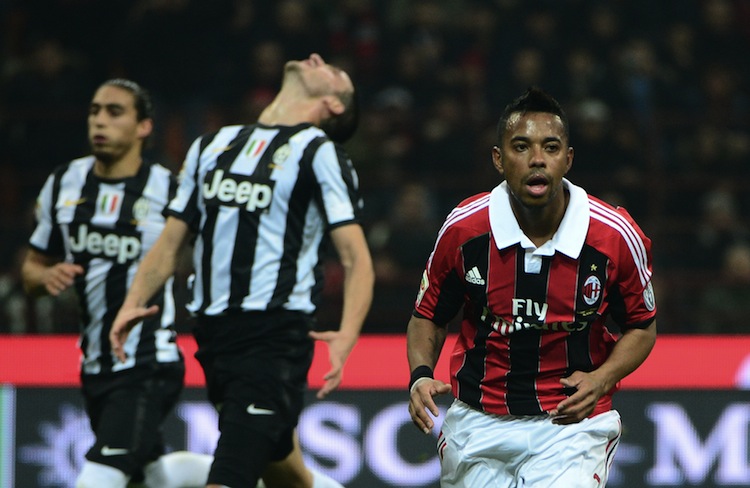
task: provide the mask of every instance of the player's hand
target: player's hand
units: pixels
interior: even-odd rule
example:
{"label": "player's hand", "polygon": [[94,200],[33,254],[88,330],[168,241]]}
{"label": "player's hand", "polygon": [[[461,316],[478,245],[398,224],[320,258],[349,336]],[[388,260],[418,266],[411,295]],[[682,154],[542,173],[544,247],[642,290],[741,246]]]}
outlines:
{"label": "player's hand", "polygon": [[343,368],[347,358],[356,343],[357,337],[353,338],[339,331],[322,331],[324,332],[311,331],[309,334],[311,338],[328,343],[330,370],[323,376],[324,382],[323,386],[316,395],[317,399],[322,399],[337,388],[341,382],[343,377]]}
{"label": "player's hand", "polygon": [[577,371],[569,376],[560,380],[562,386],[576,388],[576,392],[572,395],[558,404],[557,408],[550,412],[553,422],[557,424],[570,424],[579,422],[590,415],[594,410],[599,399],[606,393],[605,384],[598,376],[595,372],[588,373]]}
{"label": "player's hand", "polygon": [[414,424],[425,434],[429,434],[434,425],[434,422],[428,411],[436,418],[439,414],[439,410],[433,399],[437,395],[449,393],[451,390],[451,385],[442,381],[425,377],[417,380],[412,387],[410,392],[409,413]]}
{"label": "player's hand", "polygon": [[124,345],[131,329],[145,318],[154,315],[158,313],[159,308],[156,304],[149,307],[139,307],[124,309],[121,308],[112,324],[109,335],[109,339],[112,351],[120,361],[124,362],[128,358],[124,350]]}
{"label": "player's hand", "polygon": [[52,296],[58,296],[65,290],[74,284],[76,276],[84,274],[84,269],[81,265],[65,262],[61,262],[47,268],[42,276],[42,282],[46,291]]}

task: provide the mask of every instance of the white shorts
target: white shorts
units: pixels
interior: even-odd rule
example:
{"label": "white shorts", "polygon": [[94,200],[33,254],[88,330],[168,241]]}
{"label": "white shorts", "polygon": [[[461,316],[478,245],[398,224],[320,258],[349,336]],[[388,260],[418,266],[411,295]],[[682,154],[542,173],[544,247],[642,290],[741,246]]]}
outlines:
{"label": "white shorts", "polygon": [[441,488],[600,488],[605,486],[610,468],[621,434],[621,425],[619,412],[612,410],[570,425],[554,425],[550,416],[502,416],[487,414],[476,410],[456,399],[446,413],[438,441],[438,451],[441,461]]}

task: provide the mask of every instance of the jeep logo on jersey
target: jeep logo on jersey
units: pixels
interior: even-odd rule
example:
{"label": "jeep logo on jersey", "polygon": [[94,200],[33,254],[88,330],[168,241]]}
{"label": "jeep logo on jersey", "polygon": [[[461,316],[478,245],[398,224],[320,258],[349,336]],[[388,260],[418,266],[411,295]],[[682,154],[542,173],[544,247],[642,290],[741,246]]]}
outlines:
{"label": "jeep logo on jersey", "polygon": [[78,231],[76,235],[69,238],[71,251],[78,254],[83,253],[87,253],[94,257],[102,257],[113,259],[120,265],[135,259],[141,254],[141,242],[137,237],[133,236],[120,235],[113,233],[106,233],[95,230],[89,230],[88,225],[84,224],[78,227]]}
{"label": "jeep logo on jersey", "polygon": [[217,201],[221,204],[227,204],[244,205],[249,212],[253,212],[257,209],[265,209],[270,205],[272,197],[273,191],[272,187],[264,183],[254,183],[242,175],[236,175],[224,177],[224,170],[217,170],[213,175],[211,182],[203,184],[203,196],[207,203],[213,201]]}

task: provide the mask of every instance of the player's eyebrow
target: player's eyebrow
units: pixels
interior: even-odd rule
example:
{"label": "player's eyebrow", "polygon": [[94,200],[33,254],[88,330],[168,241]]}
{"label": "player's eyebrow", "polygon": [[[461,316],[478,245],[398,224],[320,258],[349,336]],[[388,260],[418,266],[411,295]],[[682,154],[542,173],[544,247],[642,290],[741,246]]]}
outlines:
{"label": "player's eyebrow", "polygon": [[[529,142],[533,139],[527,136],[518,135],[511,137],[510,141],[518,141]],[[556,142],[560,142],[563,140],[557,136],[549,136],[542,139],[542,143]]]}
{"label": "player's eyebrow", "polygon": [[126,107],[122,104],[118,103],[108,103],[102,104],[97,102],[93,102],[89,105],[92,107],[116,108],[124,108]]}

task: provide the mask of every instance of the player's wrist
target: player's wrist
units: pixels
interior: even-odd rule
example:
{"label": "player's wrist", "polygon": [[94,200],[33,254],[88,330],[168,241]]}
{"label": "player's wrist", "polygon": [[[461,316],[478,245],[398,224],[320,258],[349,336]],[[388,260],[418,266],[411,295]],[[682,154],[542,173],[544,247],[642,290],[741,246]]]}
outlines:
{"label": "player's wrist", "polygon": [[409,390],[411,391],[416,382],[421,379],[434,379],[434,374],[433,369],[426,365],[420,365],[411,372],[409,386]]}

